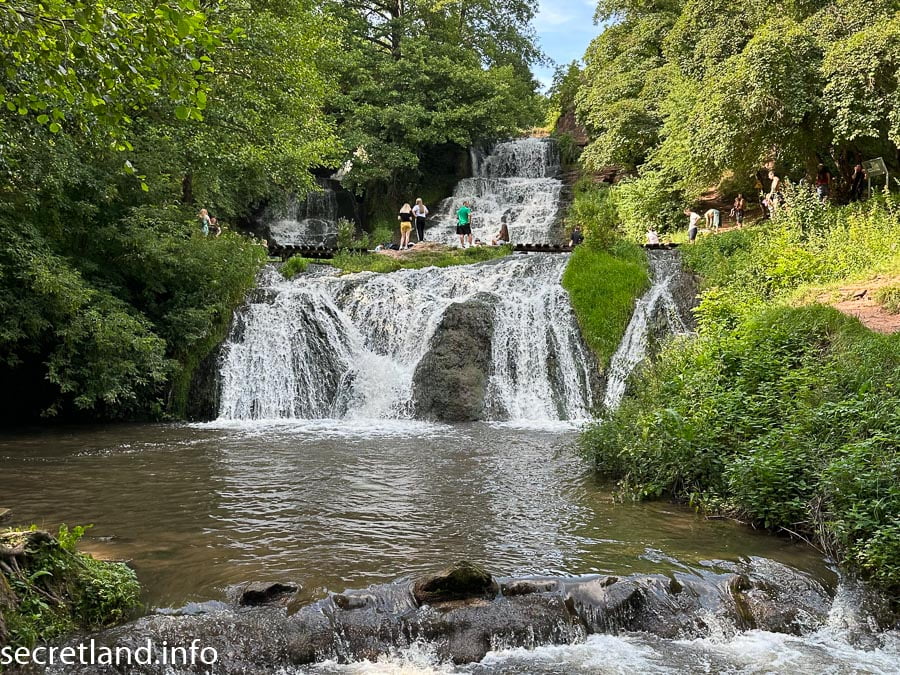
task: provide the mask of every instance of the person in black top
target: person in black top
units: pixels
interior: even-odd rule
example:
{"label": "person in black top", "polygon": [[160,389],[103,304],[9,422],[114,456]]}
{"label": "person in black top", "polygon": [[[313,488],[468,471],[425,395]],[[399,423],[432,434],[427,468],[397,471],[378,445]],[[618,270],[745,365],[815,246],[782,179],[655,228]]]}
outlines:
{"label": "person in black top", "polygon": [[851,177],[850,192],[850,201],[860,201],[863,197],[867,181],[867,176],[861,164],[857,164]]}
{"label": "person in black top", "polygon": [[414,219],[414,215],[411,207],[409,203],[405,203],[401,208],[398,217],[400,224],[400,231],[401,235],[400,244],[400,250],[404,250],[409,246],[410,234],[412,230]]}
{"label": "person in black top", "polygon": [[582,233],[580,227],[574,226],[571,235],[571,239],[569,243],[569,247],[573,247],[583,242],[584,238]]}

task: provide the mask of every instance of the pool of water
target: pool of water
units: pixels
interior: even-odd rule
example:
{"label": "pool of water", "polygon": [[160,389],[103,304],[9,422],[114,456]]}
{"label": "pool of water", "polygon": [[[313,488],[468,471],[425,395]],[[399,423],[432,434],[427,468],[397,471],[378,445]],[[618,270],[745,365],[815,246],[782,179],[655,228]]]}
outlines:
{"label": "pool of water", "polygon": [[794,565],[833,587],[836,578],[821,554],[810,547],[727,521],[703,519],[691,510],[666,503],[616,503],[609,486],[599,482],[575,453],[576,429],[558,424],[537,428],[498,424],[438,425],[415,422],[323,421],[303,423],[216,423],[204,425],[127,425],[15,433],[0,436],[0,507],[12,507],[17,524],[35,523],[54,532],[59,524],[93,524],[81,548],[104,558],[130,560],[144,586],[149,607],[178,607],[188,602],[223,598],[227,587],[245,581],[296,581],[311,600],[329,590],[357,588],[436,568],[462,558],[478,562],[497,575],[619,573],[687,570],[756,555]]}

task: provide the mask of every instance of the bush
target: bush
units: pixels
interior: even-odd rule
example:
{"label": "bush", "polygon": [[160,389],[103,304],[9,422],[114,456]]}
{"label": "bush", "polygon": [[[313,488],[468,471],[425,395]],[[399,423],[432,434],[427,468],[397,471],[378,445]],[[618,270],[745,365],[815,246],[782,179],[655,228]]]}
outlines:
{"label": "bush", "polygon": [[305,272],[310,263],[316,262],[313,260],[299,256],[292,257],[281,266],[279,271],[285,279],[291,279],[297,275]]}
{"label": "bush", "polygon": [[618,213],[614,197],[614,192],[609,186],[595,184],[590,177],[584,177],[575,184],[574,198],[567,212],[566,223],[569,228],[580,227],[583,233],[586,243],[598,248],[609,248],[620,236],[618,229]]}
{"label": "bush", "polygon": [[685,219],[683,215],[684,205],[683,195],[673,188],[673,180],[661,172],[652,170],[643,172],[640,177],[623,181],[615,187],[615,199],[623,232],[630,239],[636,242],[643,242],[645,233],[649,228],[654,228],[659,232],[670,232],[676,230]]}
{"label": "bush", "polygon": [[875,301],[891,314],[900,314],[900,285],[891,285],[878,289],[875,293]]}
{"label": "bush", "polygon": [[140,587],[133,571],[123,563],[99,561],[76,551],[76,544],[85,531],[83,527],[69,529],[63,524],[56,538],[32,528],[28,530],[12,530],[0,535],[0,541],[6,549],[21,549],[13,564],[0,553],[0,560],[5,562],[0,572],[0,644],[6,643],[13,647],[33,647],[36,643],[50,641],[77,630],[92,631],[113,625],[129,618],[140,603]]}
{"label": "bush", "polygon": [[388,225],[380,224],[375,226],[369,236],[369,246],[373,249],[378,246],[393,242],[394,240],[394,230]]}
{"label": "bush", "polygon": [[731,329],[703,331],[695,342],[671,344],[637,381],[635,390],[608,420],[589,429],[582,438],[582,449],[601,473],[619,479],[622,489],[639,498],[669,495],[707,509],[720,510],[761,525],[816,537],[849,565],[888,592],[900,591],[900,569],[896,555],[900,542],[897,520],[900,508],[900,336],[882,336],[866,330],[859,322],[825,306],[765,309],[741,317]]}

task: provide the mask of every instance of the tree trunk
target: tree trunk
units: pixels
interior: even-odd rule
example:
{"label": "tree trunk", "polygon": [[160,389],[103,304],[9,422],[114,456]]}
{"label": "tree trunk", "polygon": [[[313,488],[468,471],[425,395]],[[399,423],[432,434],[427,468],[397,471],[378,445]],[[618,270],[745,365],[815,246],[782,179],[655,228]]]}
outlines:
{"label": "tree trunk", "polygon": [[183,176],[182,183],[182,195],[181,200],[183,204],[189,206],[194,204],[193,185],[193,180],[192,173],[188,172]]}

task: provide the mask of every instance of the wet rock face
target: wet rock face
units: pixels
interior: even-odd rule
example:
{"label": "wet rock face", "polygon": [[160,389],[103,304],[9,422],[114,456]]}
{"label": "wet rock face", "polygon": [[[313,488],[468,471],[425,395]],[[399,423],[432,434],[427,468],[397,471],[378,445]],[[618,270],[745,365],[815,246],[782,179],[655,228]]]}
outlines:
{"label": "wet rock face", "polygon": [[272,583],[254,582],[241,585],[230,589],[229,597],[239,605],[245,607],[268,605],[284,605],[296,593],[300,590],[300,586],[289,583]]}
{"label": "wet rock face", "polygon": [[210,352],[200,363],[194,372],[190,385],[186,410],[186,416],[189,421],[208,421],[213,420],[217,417],[219,408],[221,389],[219,378],[219,364],[223,346],[219,345]]}
{"label": "wet rock face", "polygon": [[477,566],[467,562],[463,562],[437,573],[419,579],[413,586],[413,596],[420,605],[441,603],[450,601],[480,598],[492,598],[497,595],[499,587],[490,574]]}
{"label": "wet rock face", "polygon": [[451,305],[445,312],[429,346],[429,350],[417,365],[413,380],[415,418],[444,421],[475,421],[485,418],[485,401],[492,357],[493,309],[489,301],[483,297],[477,296],[471,300]]}
{"label": "wet rock face", "polygon": [[[344,662],[375,658],[422,641],[431,645],[439,659],[460,664],[480,661],[490,649],[573,643],[584,640],[588,634],[645,631],[664,638],[689,639],[709,635],[712,626],[733,632],[755,628],[792,634],[803,628],[814,629],[826,620],[831,598],[824,588],[806,575],[771,561],[754,559],[699,574],[604,576],[573,578],[534,578],[498,580],[469,562],[418,579],[341,593],[302,607],[291,615],[283,606],[235,607],[206,614],[151,616],[93,637],[100,646],[144,647],[149,637],[156,645],[189,646],[195,638],[221,655],[215,673],[262,673],[331,659]],[[127,671],[94,667],[67,672],[113,673]],[[154,669],[124,666],[129,673],[153,673]]]}

